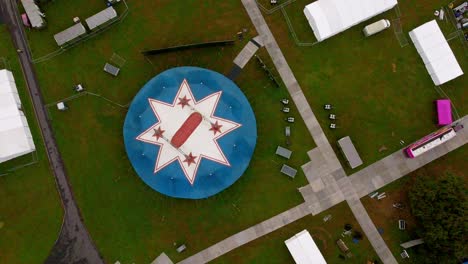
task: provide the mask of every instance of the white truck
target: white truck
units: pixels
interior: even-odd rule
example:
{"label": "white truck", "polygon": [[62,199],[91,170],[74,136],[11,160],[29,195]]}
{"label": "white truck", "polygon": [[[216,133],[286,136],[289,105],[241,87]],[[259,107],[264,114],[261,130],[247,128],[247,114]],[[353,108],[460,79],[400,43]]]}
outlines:
{"label": "white truck", "polygon": [[383,19],[368,25],[363,29],[364,35],[367,37],[373,35],[386,29],[390,27],[390,21],[386,19]]}

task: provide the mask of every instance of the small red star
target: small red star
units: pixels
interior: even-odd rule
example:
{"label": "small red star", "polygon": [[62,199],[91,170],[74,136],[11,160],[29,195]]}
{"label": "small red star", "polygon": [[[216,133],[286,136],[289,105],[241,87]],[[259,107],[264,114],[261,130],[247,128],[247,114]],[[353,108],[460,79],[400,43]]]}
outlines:
{"label": "small red star", "polygon": [[195,160],[197,157],[198,156],[193,156],[191,151],[189,155],[185,155],[185,159],[184,162],[188,162],[187,163],[189,167],[193,162],[195,164],[196,163]]}
{"label": "small red star", "polygon": [[162,130],[161,127],[156,128],[158,129],[154,129],[154,132],[153,137],[156,137],[157,140],[162,137],[164,132],[166,131],[164,130]]}
{"label": "small red star", "polygon": [[178,97],[179,101],[178,105],[181,105],[183,109],[185,107],[183,106],[189,105],[189,101],[191,101],[191,99],[188,99],[185,95],[183,98],[179,97],[179,99]]}
{"label": "small red star", "polygon": [[216,135],[216,133],[221,133],[221,129],[222,125],[218,124],[218,121],[214,122],[216,123],[211,123],[211,128],[209,130],[214,132],[214,135]]}

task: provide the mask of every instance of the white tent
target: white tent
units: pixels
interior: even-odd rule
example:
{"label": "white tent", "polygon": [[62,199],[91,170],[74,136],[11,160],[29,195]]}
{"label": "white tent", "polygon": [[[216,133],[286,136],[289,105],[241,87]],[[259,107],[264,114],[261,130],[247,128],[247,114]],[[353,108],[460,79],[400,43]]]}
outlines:
{"label": "white tent", "polygon": [[428,71],[435,85],[440,85],[464,74],[458,63],[452,51],[438,25],[436,21],[432,20],[410,31],[409,34],[418,52],[423,60]]}
{"label": "white tent", "polygon": [[326,262],[320,251],[311,236],[307,230],[304,230],[285,241],[285,243],[294,259],[295,263],[300,264],[326,264]]}
{"label": "white tent", "polygon": [[80,22],[54,35],[54,38],[58,46],[61,46],[81,36],[86,34],[86,30],[82,23]]}
{"label": "white tent", "polygon": [[304,10],[304,13],[318,41],[322,41],[347,29],[371,18],[392,8],[397,4],[397,0],[319,0],[306,6]]}
{"label": "white tent", "polygon": [[117,13],[115,9],[111,6],[94,15],[90,17],[85,20],[90,30],[92,30],[96,28],[117,17]]}
{"label": "white tent", "polygon": [[27,15],[32,27],[35,28],[42,28],[45,26],[45,22],[41,15],[42,14],[39,8],[36,4],[34,0],[21,0],[22,3],[25,11]]}
{"label": "white tent", "polygon": [[0,163],[34,151],[35,147],[29,127],[25,116],[21,109],[21,103],[15,83],[12,73],[7,70],[0,70]]}

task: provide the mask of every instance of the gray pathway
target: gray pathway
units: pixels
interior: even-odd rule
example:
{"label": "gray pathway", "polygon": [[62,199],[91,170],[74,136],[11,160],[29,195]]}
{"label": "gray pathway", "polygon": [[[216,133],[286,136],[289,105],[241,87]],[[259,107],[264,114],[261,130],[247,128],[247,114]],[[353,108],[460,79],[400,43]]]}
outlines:
{"label": "gray pathway", "polygon": [[453,123],[459,123],[463,124],[465,128],[457,132],[457,136],[444,144],[433,149],[413,159],[407,158],[402,149],[367,167],[349,177],[359,197],[362,197],[388,184],[421,167],[453,150],[463,146],[468,142],[468,115]]}
{"label": "gray pathway", "polygon": [[103,262],[88,233],[82,221],[79,210],[74,199],[71,188],[68,182],[64,165],[61,157],[49,122],[47,116],[37,79],[35,74],[22,23],[20,19],[16,0],[0,0],[0,6],[1,12],[10,32],[16,48],[24,51],[19,56],[23,72],[32,101],[36,117],[41,131],[51,168],[55,177],[57,186],[65,212],[64,218],[59,237],[54,246],[46,262],[55,264],[62,263],[87,263],[98,264]]}
{"label": "gray pathway", "polygon": [[302,204],[275,216],[258,224],[240,232],[219,242],[200,252],[180,262],[184,264],[191,264],[206,263],[232,250],[258,238],[274,231],[305,216],[310,214],[310,212],[305,204]]}
{"label": "gray pathway", "polygon": [[153,264],[173,264],[173,263],[168,256],[164,253],[160,254],[153,262],[150,263]]}

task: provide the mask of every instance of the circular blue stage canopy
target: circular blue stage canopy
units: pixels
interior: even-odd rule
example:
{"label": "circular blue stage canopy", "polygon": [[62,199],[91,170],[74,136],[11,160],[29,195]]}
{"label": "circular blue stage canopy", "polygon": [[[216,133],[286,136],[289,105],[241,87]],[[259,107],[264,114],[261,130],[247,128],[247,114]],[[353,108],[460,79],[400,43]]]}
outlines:
{"label": "circular blue stage canopy", "polygon": [[180,198],[199,199],[211,196],[232,185],[247,169],[255,148],[257,135],[255,116],[247,99],[237,85],[223,75],[213,71],[196,67],[178,67],[166,71],[151,79],[137,94],[131,104],[125,120],[123,132],[126,152],[135,170],[141,179],[153,189],[168,196]]}

